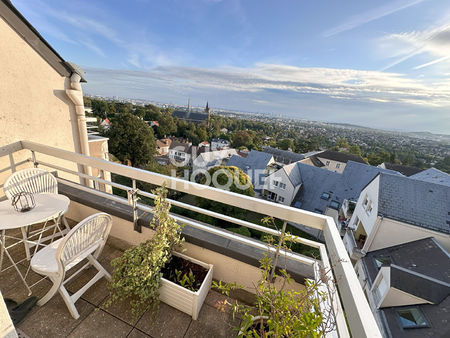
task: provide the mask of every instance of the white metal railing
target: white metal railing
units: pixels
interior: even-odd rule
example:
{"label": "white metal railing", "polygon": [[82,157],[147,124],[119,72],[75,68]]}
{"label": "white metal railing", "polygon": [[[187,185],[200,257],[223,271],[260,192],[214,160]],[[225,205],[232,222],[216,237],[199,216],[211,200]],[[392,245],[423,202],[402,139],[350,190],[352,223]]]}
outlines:
{"label": "white metal railing", "polygon": [[[294,241],[319,249],[321,259],[320,263],[324,271],[328,271],[331,284],[334,279],[338,286],[340,297],[347,317],[342,313],[339,299],[333,304],[339,336],[348,338],[347,321],[353,337],[381,337],[381,334],[365,297],[335,223],[331,217],[320,215],[307,211],[206,186],[174,177],[167,176],[67,151],[28,141],[21,141],[0,148],[0,157],[9,156],[11,171],[15,168],[13,153],[26,148],[32,152],[31,160],[36,166],[40,164],[60,171],[78,176],[86,185],[73,183],[77,188],[89,191],[121,203],[131,202],[135,210],[139,209],[150,212],[152,207],[136,202],[135,196],[140,195],[152,198],[152,193],[136,190],[136,180],[160,186],[164,184],[167,188],[208,199],[273,217],[285,221],[303,225],[323,231],[326,245],[298,237]],[[81,168],[91,167],[96,168],[103,172],[109,172],[131,178],[133,183],[132,187],[125,186],[80,172],[68,169],[63,166],[39,160],[39,153],[48,156],[78,164]],[[274,235],[279,236],[279,231],[241,220],[177,201],[170,200],[172,204],[184,208]],[[233,234],[184,218],[178,218],[184,223],[199,229],[217,234],[223,237],[231,236],[242,243],[256,247],[268,249],[264,243]],[[129,200],[100,191],[89,188],[95,182],[112,186],[129,191]],[[307,257],[293,253],[289,253],[290,258],[303,264],[314,265],[316,261]]]}
{"label": "white metal railing", "polygon": [[353,252],[357,246],[356,241],[354,237],[353,231],[351,229],[347,229],[345,232],[343,239],[343,242],[350,256],[351,256]]}

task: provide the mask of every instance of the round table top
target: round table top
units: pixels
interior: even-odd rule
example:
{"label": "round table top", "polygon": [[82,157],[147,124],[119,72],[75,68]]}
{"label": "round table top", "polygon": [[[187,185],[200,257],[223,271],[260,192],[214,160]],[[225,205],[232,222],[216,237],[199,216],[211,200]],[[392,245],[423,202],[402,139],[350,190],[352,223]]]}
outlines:
{"label": "round table top", "polygon": [[57,217],[60,214],[65,214],[68,210],[70,202],[69,198],[60,194],[43,193],[33,195],[36,205],[33,209],[27,212],[17,212],[12,205],[10,200],[7,200],[0,202],[0,230],[14,229],[38,223],[44,222],[49,219]]}

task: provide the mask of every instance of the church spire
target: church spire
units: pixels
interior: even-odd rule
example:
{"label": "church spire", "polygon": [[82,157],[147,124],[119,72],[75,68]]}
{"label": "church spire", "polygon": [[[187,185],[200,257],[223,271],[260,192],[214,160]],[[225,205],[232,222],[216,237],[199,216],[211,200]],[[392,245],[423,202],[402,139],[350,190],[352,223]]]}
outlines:
{"label": "church spire", "polygon": [[190,104],[190,96],[188,99],[188,108],[187,109],[189,113],[191,111]]}
{"label": "church spire", "polygon": [[208,100],[206,104],[205,112],[208,116],[208,129],[210,126],[210,110]]}

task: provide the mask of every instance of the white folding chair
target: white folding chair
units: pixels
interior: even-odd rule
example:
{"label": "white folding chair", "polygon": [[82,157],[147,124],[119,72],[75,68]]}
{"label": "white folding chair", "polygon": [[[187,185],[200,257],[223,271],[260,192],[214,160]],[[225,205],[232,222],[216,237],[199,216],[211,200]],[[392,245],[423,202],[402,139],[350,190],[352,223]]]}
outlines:
{"label": "white folding chair", "polygon": [[[13,196],[21,192],[27,192],[32,194],[45,193],[51,193],[58,194],[58,183],[55,177],[49,172],[45,170],[37,168],[27,168],[13,173],[6,181],[3,189],[6,196],[9,200],[12,200]],[[51,219],[46,221],[43,229],[40,230],[40,234],[45,230],[52,229],[53,226],[47,227],[47,221],[54,221],[55,230],[51,238],[52,242],[57,228],[61,236],[71,230],[64,215],[61,215],[57,220]],[[27,241],[28,237],[30,236],[30,228],[28,228],[26,233],[23,228],[22,231],[26,254],[28,259],[30,258],[29,245]],[[65,230],[60,230],[59,223],[60,219],[64,222]],[[39,232],[39,231],[35,231],[34,233]]]}
{"label": "white folding chair", "polygon": [[[53,283],[53,285],[46,295],[38,301],[38,305],[42,306],[46,303],[59,291],[73,318],[79,318],[79,314],[75,306],[75,302],[96,282],[104,276],[109,280],[111,276],[100,264],[97,259],[104,247],[112,225],[112,217],[105,213],[99,213],[88,217],[79,223],[64,237],[43,248],[34,255],[31,261],[31,266],[32,270],[39,274],[47,276]],[[71,280],[80,272],[91,265],[94,266],[98,271],[96,275],[85,285],[72,295],[69,294],[64,285]],[[73,273],[69,278],[65,279],[66,272],[85,259],[89,260],[86,264]]]}

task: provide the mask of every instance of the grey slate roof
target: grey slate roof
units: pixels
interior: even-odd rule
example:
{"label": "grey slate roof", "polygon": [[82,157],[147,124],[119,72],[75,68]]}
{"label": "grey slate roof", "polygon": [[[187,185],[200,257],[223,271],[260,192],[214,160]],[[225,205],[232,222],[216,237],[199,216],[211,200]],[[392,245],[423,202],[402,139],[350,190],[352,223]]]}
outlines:
{"label": "grey slate roof", "polygon": [[[257,190],[260,185],[264,184],[264,179],[265,175],[261,171],[265,170],[267,166],[272,158],[272,155],[267,153],[254,150],[251,150],[248,154],[246,158],[241,157],[237,155],[233,155],[227,162],[227,166],[235,166],[241,169],[251,177],[253,185]],[[254,174],[257,170],[256,175]]]}
{"label": "grey slate roof", "polygon": [[[393,171],[371,166],[366,164],[349,161],[341,174],[317,167],[301,163],[296,164],[300,173],[302,185],[293,202],[293,206],[310,211],[320,210],[324,211],[333,200],[342,205],[343,199],[353,200],[357,200],[363,188],[374,178],[381,172],[385,172],[400,175],[400,174]],[[329,200],[325,200],[320,198],[323,192],[328,192],[331,196]]]}
{"label": "grey slate roof", "polygon": [[263,146],[263,152],[270,154],[274,156],[275,161],[286,164],[294,163],[304,159],[306,155],[302,154],[299,154],[291,151],[283,150],[280,149],[267,146]]}
{"label": "grey slate roof", "polygon": [[370,252],[362,259],[367,275],[368,283],[372,285],[378,273],[378,269],[375,264],[375,258],[389,258],[391,262],[391,286],[430,301],[436,304],[424,304],[418,306],[428,321],[429,327],[416,330],[404,330],[399,323],[395,308],[379,309],[386,319],[387,329],[393,337],[444,337],[449,332],[447,321],[450,310],[450,257],[448,252],[440,246],[436,240],[430,237]]}
{"label": "grey slate roof", "polygon": [[321,158],[328,159],[340,162],[347,163],[348,161],[352,161],[361,163],[365,163],[361,156],[341,152],[326,150],[326,151],[313,155],[317,158]]}
{"label": "grey slate roof", "polygon": [[423,171],[423,169],[410,166],[397,164],[386,162],[384,163],[383,163],[385,168],[399,172],[404,175],[409,177],[410,176],[419,173]]}
{"label": "grey slate roof", "polygon": [[374,259],[377,258],[390,258],[393,264],[402,268],[407,269],[415,273],[421,274],[450,284],[450,257],[448,252],[432,237],[422,239],[413,241],[369,252],[362,259],[367,268],[370,285],[374,280],[378,272]]}
{"label": "grey slate roof", "polygon": [[410,224],[449,234],[450,234],[450,186],[446,186],[441,184],[437,184],[401,176],[382,173],[380,177],[379,189],[378,214],[389,218]]}
{"label": "grey slate roof", "polygon": [[433,168],[428,169],[418,173],[411,176],[409,177],[411,178],[423,181],[450,186],[450,175],[437,169]]}
{"label": "grey slate roof", "polygon": [[[390,279],[391,286],[395,288],[433,303],[434,304],[438,304],[450,294],[450,283],[434,279],[422,274],[414,272],[408,269],[395,265],[391,264]],[[445,264],[444,266],[439,268],[445,268]]]}
{"label": "grey slate roof", "polygon": [[300,170],[297,165],[296,163],[291,163],[293,164],[287,165],[282,168],[286,173],[293,186],[295,187],[302,183],[300,172]]}

